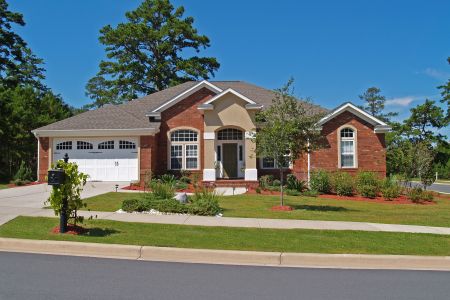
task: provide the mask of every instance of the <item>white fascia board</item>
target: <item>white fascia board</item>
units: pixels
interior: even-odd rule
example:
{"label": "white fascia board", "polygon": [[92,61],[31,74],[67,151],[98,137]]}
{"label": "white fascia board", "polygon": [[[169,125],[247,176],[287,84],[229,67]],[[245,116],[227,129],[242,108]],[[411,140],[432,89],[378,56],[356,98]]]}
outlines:
{"label": "white fascia board", "polygon": [[347,103],[336,109],[329,114],[323,118],[318,122],[318,125],[322,125],[329,121],[330,120],[336,117],[345,111],[349,111],[362,119],[367,121],[373,125],[389,126],[386,123],[377,118],[373,116],[361,109],[351,103]]}
{"label": "white fascia board", "polygon": [[152,113],[163,111],[165,109],[176,103],[177,100],[181,100],[185,98],[194,93],[202,88],[206,88],[216,93],[221,93],[222,91],[223,90],[205,80],[203,80],[194,86],[178,95],[160,106],[152,111]]}
{"label": "white fascia board", "polygon": [[245,101],[249,103],[250,104],[255,104],[257,103],[250,99],[236,91],[230,88],[228,88],[228,89],[215,96],[203,104],[210,104],[220,98],[229,93],[231,93]]}
{"label": "white fascia board", "polygon": [[391,127],[387,125],[388,126],[375,126],[374,131],[376,133],[385,133],[393,131]]}
{"label": "white fascia board", "polygon": [[198,106],[198,110],[213,110],[214,108],[215,107],[211,104],[202,104]]}
{"label": "white fascia board", "polygon": [[159,132],[159,128],[138,128],[134,129],[94,129],[72,130],[33,130],[32,133],[37,137],[92,137],[99,136],[97,137],[112,136],[132,136],[153,135]]}

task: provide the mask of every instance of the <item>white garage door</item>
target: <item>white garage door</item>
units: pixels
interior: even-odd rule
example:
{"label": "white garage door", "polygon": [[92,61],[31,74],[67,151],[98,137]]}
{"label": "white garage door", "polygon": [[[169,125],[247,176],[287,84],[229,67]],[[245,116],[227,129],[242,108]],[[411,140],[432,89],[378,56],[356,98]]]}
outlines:
{"label": "white garage door", "polygon": [[89,181],[134,181],[138,180],[138,143],[136,138],[75,138],[59,139],[53,140],[53,162],[64,158],[66,152],[69,156],[69,162],[76,162],[80,171],[89,175]]}

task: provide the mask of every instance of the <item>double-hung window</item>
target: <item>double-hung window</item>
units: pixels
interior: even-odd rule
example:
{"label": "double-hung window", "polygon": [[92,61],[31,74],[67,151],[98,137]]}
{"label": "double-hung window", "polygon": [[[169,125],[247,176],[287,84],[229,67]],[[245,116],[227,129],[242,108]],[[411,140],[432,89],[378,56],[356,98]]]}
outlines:
{"label": "double-hung window", "polygon": [[199,168],[199,147],[198,134],[196,131],[185,129],[182,129],[171,132],[170,137],[170,169],[175,170],[179,170],[183,169],[190,170],[195,170]]}
{"label": "double-hung window", "polygon": [[340,132],[340,168],[356,168],[356,150],[355,152],[356,143],[355,138],[356,138],[354,129],[349,128],[343,128]]}

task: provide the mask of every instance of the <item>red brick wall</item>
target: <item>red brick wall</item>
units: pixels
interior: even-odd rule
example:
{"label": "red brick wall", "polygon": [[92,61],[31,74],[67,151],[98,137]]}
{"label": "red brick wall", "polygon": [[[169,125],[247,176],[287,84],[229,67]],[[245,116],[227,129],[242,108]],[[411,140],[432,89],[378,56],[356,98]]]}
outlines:
{"label": "red brick wall", "polygon": [[[324,139],[321,149],[311,153],[310,158],[311,171],[322,169],[332,171],[342,170],[354,174],[360,170],[364,170],[377,172],[383,178],[386,174],[386,154],[384,134],[375,134],[373,126],[349,112],[345,112],[323,125],[322,132]],[[338,137],[337,130],[344,125],[350,125],[356,128],[357,132],[357,162],[358,168],[348,169],[342,169],[338,168]],[[285,172],[295,174],[298,179],[307,180],[307,154],[304,154],[294,162],[292,169]],[[271,174],[279,178],[279,171],[275,170],[261,169],[258,161],[258,176]]]}
{"label": "red brick wall", "polygon": [[[323,148],[311,153],[311,171],[321,169],[332,171],[342,170],[353,174],[361,170],[373,171],[384,177],[386,174],[386,154],[384,134],[375,134],[373,126],[360,118],[349,112],[345,112],[323,125],[322,129],[322,133],[324,137]],[[349,169],[342,169],[338,168],[338,129],[344,125],[350,125],[357,129],[357,168]],[[301,178],[306,178],[307,164],[307,157],[306,155],[296,163],[295,170]]]}
{"label": "red brick wall", "polygon": [[49,151],[51,146],[49,142],[49,138],[47,137],[39,137],[39,155],[38,160],[39,158],[38,182],[42,182],[46,181],[47,174],[49,167]]}
{"label": "red brick wall", "polygon": [[156,168],[158,174],[166,173],[168,169],[168,132],[176,128],[193,128],[199,130],[200,148],[199,156],[200,160],[200,171],[191,171],[191,173],[200,173],[200,181],[204,164],[203,158],[204,154],[203,131],[204,133],[204,117],[202,111],[197,109],[198,105],[206,101],[212,97],[214,93],[205,88],[203,88],[173,106],[162,112],[161,117],[161,121],[160,132],[157,137],[158,145],[158,160]]}
{"label": "red brick wall", "polygon": [[142,186],[144,184],[147,176],[154,173],[157,159],[157,145],[155,142],[155,136],[140,136],[140,156],[139,160],[140,168],[140,182]]}

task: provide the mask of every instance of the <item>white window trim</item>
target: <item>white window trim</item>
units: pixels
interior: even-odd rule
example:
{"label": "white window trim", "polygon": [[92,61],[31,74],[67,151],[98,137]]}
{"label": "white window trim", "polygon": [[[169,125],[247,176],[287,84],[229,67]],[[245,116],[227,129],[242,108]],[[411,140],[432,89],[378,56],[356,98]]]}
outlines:
{"label": "white window trim", "polygon": [[[200,158],[200,149],[201,151],[200,142],[200,133],[198,129],[187,127],[178,127],[171,130],[167,133],[167,139],[168,149],[167,153],[168,157],[167,164],[169,170],[177,171],[182,170],[189,170],[191,171],[200,170],[201,163]],[[179,130],[191,130],[197,133],[197,141],[177,141],[171,142],[171,134]],[[197,145],[197,168],[186,168],[186,145]],[[182,145],[182,165],[180,169],[173,169],[171,163],[172,156],[171,155],[171,145]],[[190,158],[194,158],[191,155]]]}
{"label": "white window trim", "polygon": [[[357,144],[358,146],[357,137],[357,130],[354,126],[350,125],[344,125],[340,127],[339,127],[337,131],[338,147],[338,168],[341,169],[357,169],[358,167],[358,161],[357,156],[358,158]],[[341,149],[341,142],[343,141],[353,141],[354,148],[353,159],[353,166],[342,166],[341,160],[342,156]],[[352,129],[353,131],[353,138],[341,138],[341,131],[347,128]]]}

